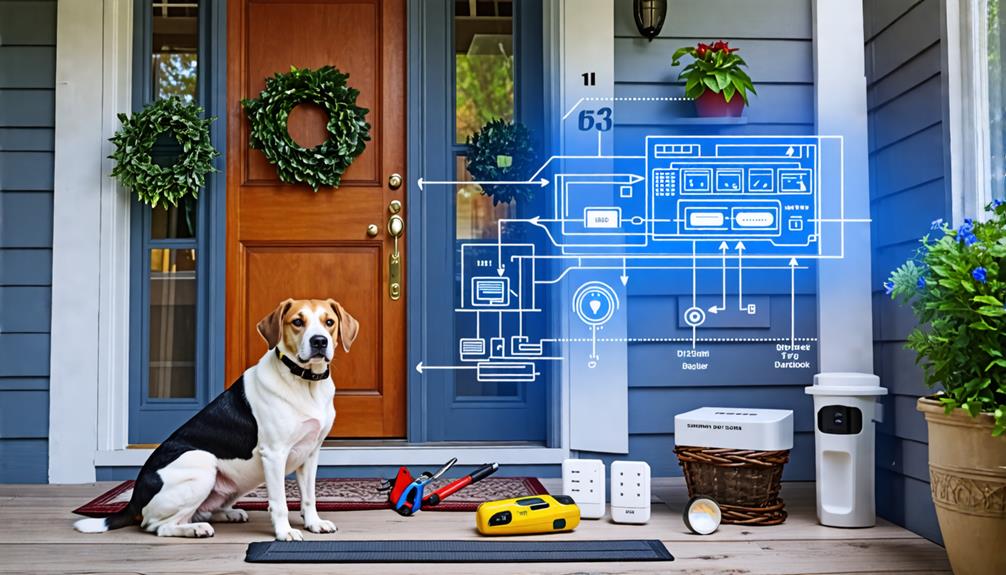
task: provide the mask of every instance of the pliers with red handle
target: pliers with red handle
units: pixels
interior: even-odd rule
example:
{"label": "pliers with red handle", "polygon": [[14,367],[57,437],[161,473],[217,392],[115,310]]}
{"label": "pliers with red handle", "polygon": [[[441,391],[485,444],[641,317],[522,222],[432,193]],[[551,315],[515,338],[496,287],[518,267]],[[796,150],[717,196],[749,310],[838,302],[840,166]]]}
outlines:
{"label": "pliers with red handle", "polygon": [[428,494],[424,494],[425,486],[442,475],[456,463],[456,457],[448,462],[434,473],[425,472],[417,478],[413,477],[405,466],[400,468],[395,479],[383,482],[379,490],[384,491],[389,491],[389,501],[395,511],[404,516],[410,516],[421,510],[423,506],[434,506],[438,504],[444,499],[467,486],[493,474],[500,466],[496,463],[487,464],[470,474],[451,482],[437,490]]}

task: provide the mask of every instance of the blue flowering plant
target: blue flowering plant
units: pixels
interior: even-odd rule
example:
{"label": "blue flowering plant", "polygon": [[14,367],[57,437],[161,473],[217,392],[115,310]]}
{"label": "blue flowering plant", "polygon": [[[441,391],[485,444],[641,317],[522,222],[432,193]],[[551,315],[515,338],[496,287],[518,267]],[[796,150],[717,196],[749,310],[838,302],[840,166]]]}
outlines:
{"label": "blue flowering plant", "polygon": [[1006,431],[1006,276],[1006,203],[998,200],[987,206],[988,218],[984,221],[967,220],[955,229],[940,220],[933,222],[931,232],[922,237],[915,256],[893,271],[884,286],[886,293],[899,302],[910,305],[921,323],[908,337],[907,347],[917,352],[917,362],[923,366],[926,384],[931,388],[942,387],[943,392],[937,396],[948,413],[959,407],[974,417],[983,412],[993,414],[995,421],[993,434],[998,436]]}

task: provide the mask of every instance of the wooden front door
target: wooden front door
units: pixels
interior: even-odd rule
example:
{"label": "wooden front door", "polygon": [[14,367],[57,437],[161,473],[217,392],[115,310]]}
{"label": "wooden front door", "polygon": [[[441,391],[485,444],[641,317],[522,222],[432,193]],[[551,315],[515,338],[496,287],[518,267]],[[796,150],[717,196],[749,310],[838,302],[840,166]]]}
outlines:
{"label": "wooden front door", "polygon": [[[405,177],[406,133],[405,0],[230,0],[228,17],[227,276],[227,382],[231,382],[266,352],[266,344],[256,332],[256,323],[285,298],[335,298],[360,321],[360,331],[349,355],[338,349],[331,369],[336,386],[337,419],[330,436],[343,438],[404,437],[406,428],[405,327],[405,293],[395,300],[389,294],[389,258],[395,245],[387,230],[391,202],[398,199],[405,219],[405,185],[393,191],[388,184],[392,173]],[[249,147],[249,127],[239,101],[257,97],[267,77],[292,68],[317,68],[330,64],[349,74],[349,84],[360,91],[358,105],[367,108],[372,140],[344,175],[339,189],[322,188],[316,193],[307,186],[282,183],[262,153]],[[290,116],[288,127],[295,140],[306,147],[319,144],[325,136],[326,117],[319,109],[301,104]],[[398,241],[404,279],[405,235]],[[380,232],[371,238],[366,230],[375,224]]]}

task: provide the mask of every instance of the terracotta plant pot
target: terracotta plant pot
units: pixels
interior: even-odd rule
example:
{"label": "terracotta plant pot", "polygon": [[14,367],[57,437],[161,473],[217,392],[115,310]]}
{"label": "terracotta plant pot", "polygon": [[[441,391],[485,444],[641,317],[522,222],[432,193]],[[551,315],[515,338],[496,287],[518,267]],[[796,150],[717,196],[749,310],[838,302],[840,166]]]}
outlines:
{"label": "terracotta plant pot", "polygon": [[697,113],[700,117],[741,117],[745,104],[744,98],[737,94],[728,103],[722,93],[715,93],[707,89],[704,93],[695,100],[695,104]]}
{"label": "terracotta plant pot", "polygon": [[986,413],[973,418],[960,408],[947,415],[938,401],[921,397],[916,408],[925,414],[928,426],[931,489],[944,542],[955,575],[1006,574],[1006,555],[1002,547],[1006,539],[1006,436],[992,437],[993,417]]}

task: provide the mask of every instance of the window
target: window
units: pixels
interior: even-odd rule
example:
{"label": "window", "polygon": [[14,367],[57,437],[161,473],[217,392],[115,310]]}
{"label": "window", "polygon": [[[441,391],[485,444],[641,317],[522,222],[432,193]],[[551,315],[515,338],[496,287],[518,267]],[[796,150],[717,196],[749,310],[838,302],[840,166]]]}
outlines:
{"label": "window", "polygon": [[[198,199],[186,198],[176,206],[153,208],[136,202],[132,206],[132,245],[130,385],[130,443],[157,443],[205,403],[207,394],[206,368],[201,364],[206,335],[200,327],[205,323],[206,277],[209,270],[204,260],[207,213],[205,190]],[[204,105],[202,69],[204,36],[201,32],[204,8],[197,0],[137,0],[134,50],[133,109],[138,110],[156,99],[174,97]],[[171,165],[181,151],[173,135],[165,134],[155,144],[152,154],[158,165]]]}
{"label": "window", "polygon": [[948,59],[946,72],[949,79],[949,117],[951,156],[951,173],[954,221],[959,222],[966,217],[983,217],[985,205],[994,199],[1006,199],[1006,119],[1003,114],[1006,103],[1006,32],[1004,25],[1006,18],[1001,9],[1002,0],[958,0],[947,4],[947,39]]}
{"label": "window", "polygon": [[[466,182],[473,179],[465,167],[465,146],[470,136],[479,131],[484,124],[494,119],[513,121],[515,117],[514,32],[513,4],[509,1],[459,1],[455,2],[454,30],[455,116],[455,181]],[[489,196],[484,195],[480,184],[458,184],[455,197],[456,283],[455,300],[460,308],[460,244],[497,241],[500,220],[517,217],[518,206],[512,202],[495,204]],[[455,376],[455,394],[458,398],[517,397],[521,394],[519,386],[513,383],[479,382],[471,371],[462,371]],[[457,313],[454,320],[457,333],[480,333],[497,322],[487,314]]]}
{"label": "window", "polygon": [[989,158],[990,192],[991,199],[1006,199],[1006,120],[1003,115],[1006,110],[1006,63],[1003,59],[1006,54],[1006,16],[1000,8],[1000,0],[987,0],[986,14],[987,18],[987,59],[989,132]]}

